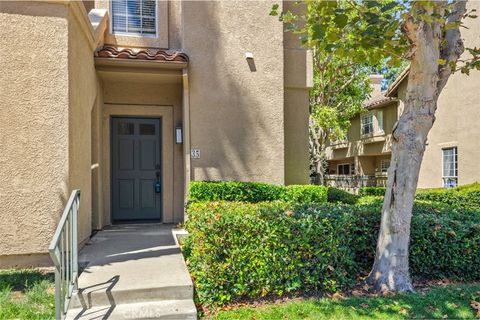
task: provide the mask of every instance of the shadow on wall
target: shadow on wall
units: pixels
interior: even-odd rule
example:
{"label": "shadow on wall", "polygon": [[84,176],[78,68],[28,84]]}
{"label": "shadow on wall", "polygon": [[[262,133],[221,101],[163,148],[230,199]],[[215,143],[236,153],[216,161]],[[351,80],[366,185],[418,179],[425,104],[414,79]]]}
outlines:
{"label": "shadow on wall", "polygon": [[[266,2],[253,5],[249,2],[185,2],[183,6],[184,22],[184,45],[186,53],[190,56],[190,72],[191,148],[201,148],[201,159],[192,159],[193,180],[227,180],[260,181],[279,183],[284,183],[283,90],[283,44],[282,24],[275,18],[268,15],[272,3]],[[253,52],[254,58],[246,58],[246,52]],[[265,23],[259,23],[258,19],[265,19]],[[248,15],[241,14],[248,11]]]}

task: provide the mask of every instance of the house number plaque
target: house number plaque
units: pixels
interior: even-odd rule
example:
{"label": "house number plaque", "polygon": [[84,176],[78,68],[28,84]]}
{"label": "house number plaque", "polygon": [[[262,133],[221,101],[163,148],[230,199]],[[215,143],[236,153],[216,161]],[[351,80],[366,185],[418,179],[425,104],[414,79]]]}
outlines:
{"label": "house number plaque", "polygon": [[191,158],[195,159],[199,159],[200,157],[200,149],[191,149]]}

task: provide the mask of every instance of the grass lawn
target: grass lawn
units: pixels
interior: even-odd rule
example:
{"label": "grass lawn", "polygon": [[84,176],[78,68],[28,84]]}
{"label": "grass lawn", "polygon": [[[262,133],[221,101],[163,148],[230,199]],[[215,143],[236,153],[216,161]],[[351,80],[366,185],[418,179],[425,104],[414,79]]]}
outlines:
{"label": "grass lawn", "polygon": [[467,284],[465,285],[452,285],[445,287],[437,287],[422,293],[396,295],[380,297],[372,296],[351,297],[340,299],[323,298],[319,299],[297,300],[286,302],[261,305],[257,307],[240,307],[234,310],[220,311],[209,318],[214,319],[280,319],[284,320],[301,319],[403,319],[407,318],[426,319],[476,319],[480,318],[480,310],[475,310],[470,304],[475,301],[480,302],[480,284]]}
{"label": "grass lawn", "polygon": [[0,270],[0,319],[55,319],[54,296],[54,275],[40,270]]}

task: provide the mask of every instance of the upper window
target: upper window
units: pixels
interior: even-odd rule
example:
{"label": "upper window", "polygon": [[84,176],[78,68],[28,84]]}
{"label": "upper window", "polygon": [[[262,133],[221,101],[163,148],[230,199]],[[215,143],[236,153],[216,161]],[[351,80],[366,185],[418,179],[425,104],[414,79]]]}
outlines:
{"label": "upper window", "polygon": [[360,121],[361,119],[361,136],[365,135],[376,134],[384,133],[383,112],[382,110],[377,110],[375,111],[369,111],[369,112],[362,115],[361,116]]}
{"label": "upper window", "polygon": [[112,29],[112,33],[117,34],[126,34],[156,37],[157,23],[156,19],[157,5],[156,0],[111,0]]}
{"label": "upper window", "polygon": [[458,185],[458,158],[457,147],[448,148],[442,149],[443,155],[443,187],[448,188],[454,187]]}
{"label": "upper window", "polygon": [[371,112],[369,112],[361,116],[361,134],[364,135],[370,134],[374,132],[373,121],[373,113]]}

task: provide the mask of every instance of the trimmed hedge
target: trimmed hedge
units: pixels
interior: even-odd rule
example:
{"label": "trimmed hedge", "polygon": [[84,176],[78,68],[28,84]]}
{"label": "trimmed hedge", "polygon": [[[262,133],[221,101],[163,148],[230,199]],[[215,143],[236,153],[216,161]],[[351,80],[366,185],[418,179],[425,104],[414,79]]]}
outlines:
{"label": "trimmed hedge", "polygon": [[320,290],[335,291],[354,284],[351,275],[355,273],[355,265],[351,251],[351,238],[345,230],[354,220],[348,209],[341,206],[327,205],[324,210],[314,211],[308,209],[290,210],[287,204],[282,202],[259,203],[219,202],[193,203],[189,208],[189,218],[185,224],[189,234],[184,247],[190,272],[194,280],[199,300],[206,304],[224,303],[243,297],[258,297],[270,294],[281,295],[288,292],[303,290],[313,291]]}
{"label": "trimmed hedge", "polygon": [[[189,219],[185,225],[190,234],[185,243],[184,249],[190,271],[194,279],[200,302],[206,304],[222,304],[244,297],[260,297],[269,294],[281,295],[288,292],[325,290],[331,292],[351,287],[359,275],[365,275],[372,266],[380,219],[380,202],[364,205],[317,204],[313,205],[293,206],[283,202],[263,203],[212,202],[192,204],[188,209]],[[414,206],[411,235],[410,266],[413,275],[431,279],[450,278],[460,280],[480,280],[480,215],[479,211],[440,206],[436,207],[424,202],[417,202]]]}
{"label": "trimmed hedge", "polygon": [[344,190],[332,187],[328,187],[328,202],[336,203],[351,204],[355,204],[359,200],[359,196],[350,193]]}
{"label": "trimmed hedge", "polygon": [[359,194],[361,197],[368,196],[384,196],[386,188],[384,187],[361,187],[359,190]]}
{"label": "trimmed hedge", "polygon": [[440,188],[438,189],[419,189],[416,195],[416,199],[421,200],[425,200],[447,204],[451,206],[460,207],[465,207],[480,208],[480,184],[478,183],[468,185],[460,186],[455,188],[447,189]]}
{"label": "trimmed hedge", "polygon": [[269,201],[275,201],[279,200],[289,202],[302,203],[323,203],[327,202],[327,187],[310,185],[294,185],[286,186],[263,183],[253,182],[223,181],[192,181],[189,185],[189,202],[216,201],[237,201],[255,203]]}

